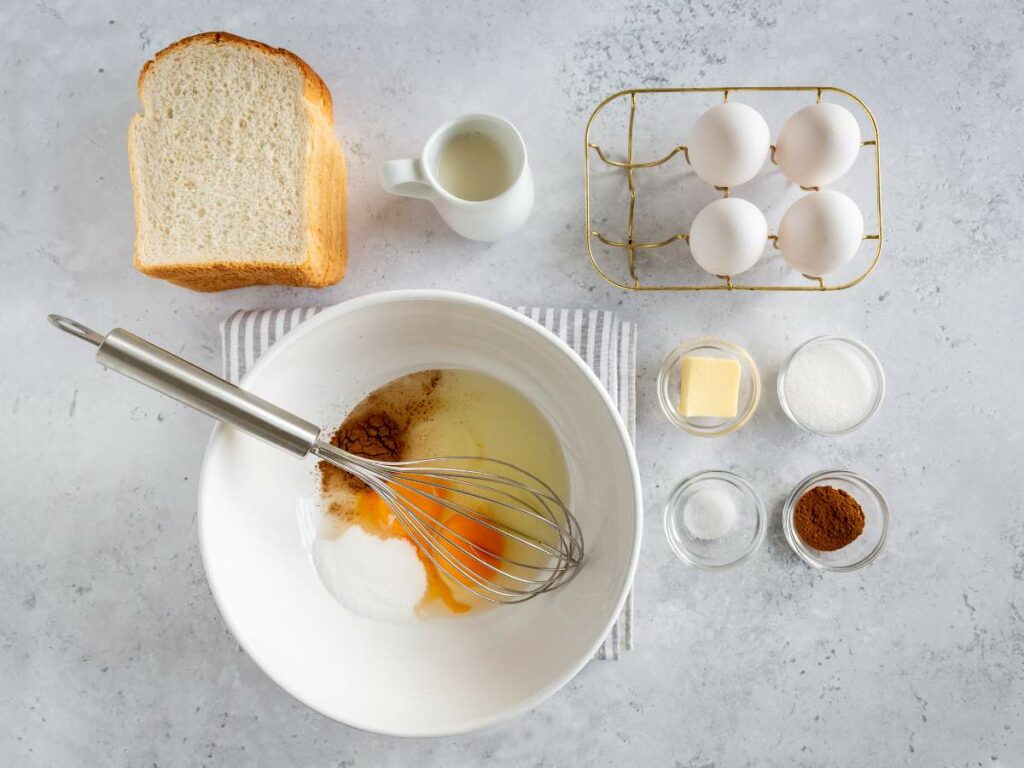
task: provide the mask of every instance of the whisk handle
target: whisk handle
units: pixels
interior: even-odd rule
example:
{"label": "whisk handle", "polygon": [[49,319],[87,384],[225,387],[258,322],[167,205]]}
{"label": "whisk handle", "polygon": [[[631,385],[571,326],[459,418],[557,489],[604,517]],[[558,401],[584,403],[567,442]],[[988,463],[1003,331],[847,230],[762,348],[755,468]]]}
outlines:
{"label": "whisk handle", "polygon": [[321,433],[319,427],[209,372],[202,369],[123,329],[115,329],[104,337],[67,318],[51,316],[50,321],[62,330],[98,346],[96,359],[102,366],[123,374],[208,415],[300,457],[307,455]]}

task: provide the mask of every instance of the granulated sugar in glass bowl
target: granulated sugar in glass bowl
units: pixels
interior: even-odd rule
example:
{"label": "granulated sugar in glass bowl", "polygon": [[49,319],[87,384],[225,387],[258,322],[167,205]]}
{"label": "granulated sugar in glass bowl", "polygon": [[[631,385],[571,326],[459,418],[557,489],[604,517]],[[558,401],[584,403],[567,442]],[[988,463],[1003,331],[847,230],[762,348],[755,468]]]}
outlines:
{"label": "granulated sugar in glass bowl", "polygon": [[669,498],[664,511],[664,527],[668,542],[674,553],[685,563],[706,570],[725,570],[736,566],[748,560],[763,542],[766,530],[766,512],[760,497],[747,481],[731,472],[719,470],[701,472],[682,481]]}
{"label": "granulated sugar in glass bowl", "polygon": [[866,345],[853,339],[837,336],[823,336],[809,340],[795,349],[780,370],[777,383],[778,396],[784,412],[796,425],[809,432],[822,435],[842,435],[858,429],[874,414],[883,400],[885,385],[883,372],[879,361]]}

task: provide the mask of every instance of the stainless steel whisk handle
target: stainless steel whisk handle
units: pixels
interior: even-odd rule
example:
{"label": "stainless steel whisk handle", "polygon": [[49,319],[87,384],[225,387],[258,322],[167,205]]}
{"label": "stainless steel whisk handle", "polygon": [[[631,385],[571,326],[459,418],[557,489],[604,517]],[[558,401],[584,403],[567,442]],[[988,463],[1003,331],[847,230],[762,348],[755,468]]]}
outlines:
{"label": "stainless steel whisk handle", "polygon": [[118,328],[104,336],[71,319],[57,315],[49,315],[50,322],[67,333],[98,346],[96,360],[105,367],[125,375],[208,415],[300,457],[307,456],[320,434],[321,428],[269,402],[129,332]]}

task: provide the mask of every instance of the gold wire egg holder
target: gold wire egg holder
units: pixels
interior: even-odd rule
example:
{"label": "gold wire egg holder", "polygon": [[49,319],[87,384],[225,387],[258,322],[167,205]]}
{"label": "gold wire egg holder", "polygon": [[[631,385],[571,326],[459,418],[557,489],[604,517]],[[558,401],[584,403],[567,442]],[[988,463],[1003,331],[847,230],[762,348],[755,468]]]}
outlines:
{"label": "gold wire egg holder", "polygon": [[[883,245],[883,217],[878,126],[871,111],[861,99],[846,90],[829,86],[732,86],[719,87],[642,88],[619,91],[605,99],[595,108],[587,122],[584,140],[584,211],[587,253],[592,266],[605,281],[622,289],[644,291],[765,291],[816,292],[844,290],[860,283],[871,273],[879,262]],[[689,157],[686,145],[679,145],[657,160],[634,162],[634,131],[637,109],[637,96],[643,94],[721,93],[724,102],[728,102],[730,93],[744,92],[814,92],[817,104],[821,102],[823,93],[841,94],[855,102],[862,108],[872,128],[873,137],[861,141],[861,147],[872,147],[874,151],[875,201],[877,212],[877,233],[864,235],[862,239],[877,241],[874,257],[863,273],[846,282],[829,286],[822,277],[803,275],[810,283],[802,285],[767,285],[736,283],[728,276],[716,276],[721,282],[701,285],[643,284],[637,272],[638,253],[662,248],[682,240],[688,241],[689,233],[678,233],[657,242],[645,242],[634,240],[637,198],[635,170],[659,167],[681,153],[689,167]],[[590,164],[592,155],[605,165],[625,170],[629,193],[626,235],[625,239],[614,239],[595,229],[591,222]],[[597,115],[610,103],[624,97],[629,97],[629,110],[626,157],[624,161],[614,160],[597,144],[590,142],[591,128]],[[620,282],[607,274],[595,258],[593,247],[594,240],[614,249],[626,251],[631,283]],[[768,240],[778,250],[777,234],[768,234]],[[770,147],[770,159],[774,166],[776,148],[773,143]],[[729,198],[729,187],[714,187]],[[817,187],[800,187],[806,191],[818,191]]]}

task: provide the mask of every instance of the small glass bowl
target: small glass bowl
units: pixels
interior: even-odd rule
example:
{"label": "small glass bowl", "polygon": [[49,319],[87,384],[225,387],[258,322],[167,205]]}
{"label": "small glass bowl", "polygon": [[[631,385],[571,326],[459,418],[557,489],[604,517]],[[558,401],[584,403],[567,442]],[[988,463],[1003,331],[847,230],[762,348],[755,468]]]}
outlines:
{"label": "small glass bowl", "polygon": [[[790,354],[779,371],[777,379],[777,394],[782,409],[786,415],[796,426],[810,433],[826,436],[835,436],[848,434],[862,427],[876,412],[884,399],[885,389],[885,380],[883,370],[879,361],[872,351],[865,344],[852,338],[840,336],[820,336],[811,339],[796,347]],[[872,378],[874,389],[874,397],[871,405],[861,419],[854,424],[844,429],[836,431],[825,431],[814,429],[801,421],[792,410],[786,398],[785,385],[786,376],[792,363],[801,352],[813,346],[826,345],[843,346],[853,351],[863,360]]]}
{"label": "small glass bowl", "polygon": [[[766,512],[760,497],[746,480],[728,471],[712,470],[698,473],[682,481],[672,493],[665,507],[664,518],[665,534],[674,553],[684,562],[695,567],[712,571],[729,569],[746,561],[762,545],[766,530]],[[689,499],[697,492],[712,489],[722,491],[732,499],[736,507],[736,521],[730,532],[718,539],[704,540],[693,537],[684,523],[684,510]]]}
{"label": "small glass bowl", "polygon": [[[817,472],[806,478],[796,486],[785,503],[782,520],[785,536],[793,551],[809,565],[823,570],[844,572],[857,570],[866,566],[876,558],[883,548],[891,522],[891,514],[885,499],[875,486],[863,477],[851,472],[839,470]],[[847,546],[835,551],[822,551],[814,549],[805,544],[795,529],[794,515],[797,502],[807,491],[818,486],[831,486],[847,492],[861,505],[865,518],[865,526],[861,535]]]}
{"label": "small glass bowl", "polygon": [[[757,366],[749,354],[742,348],[730,342],[715,338],[706,337],[684,341],[666,357],[659,372],[657,382],[658,402],[666,418],[678,428],[692,434],[704,437],[718,437],[732,433],[747,423],[757,409],[761,393],[761,381]],[[679,411],[681,364],[682,358],[692,354],[738,360],[741,370],[737,413],[736,417],[727,420],[702,417],[684,417]]]}

